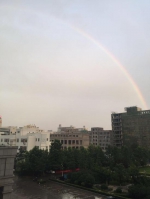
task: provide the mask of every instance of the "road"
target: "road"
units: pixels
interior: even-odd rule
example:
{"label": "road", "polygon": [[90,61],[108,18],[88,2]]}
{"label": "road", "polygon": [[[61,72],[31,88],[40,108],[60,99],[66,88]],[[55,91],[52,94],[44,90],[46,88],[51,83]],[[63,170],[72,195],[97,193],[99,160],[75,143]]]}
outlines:
{"label": "road", "polygon": [[12,199],[106,199],[106,196],[102,196],[98,194],[94,194],[94,193],[76,188],[66,185],[50,181],[44,185],[39,185],[35,182],[28,178],[21,178],[15,177],[14,182],[12,197]]}

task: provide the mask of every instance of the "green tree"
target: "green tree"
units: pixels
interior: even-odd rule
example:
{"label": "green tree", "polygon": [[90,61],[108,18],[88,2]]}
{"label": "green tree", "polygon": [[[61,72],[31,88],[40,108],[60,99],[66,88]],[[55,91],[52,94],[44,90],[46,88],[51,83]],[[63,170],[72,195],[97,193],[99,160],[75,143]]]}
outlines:
{"label": "green tree", "polygon": [[114,177],[120,186],[121,184],[121,183],[126,181],[128,176],[128,172],[127,171],[123,165],[124,164],[117,164],[114,171]]}
{"label": "green tree", "polygon": [[49,169],[52,170],[62,169],[63,163],[63,158],[62,145],[59,140],[55,140],[51,145],[51,147],[49,155],[49,160],[48,165],[49,163]]}
{"label": "green tree", "polygon": [[136,165],[132,165],[130,166],[128,172],[129,170],[129,174],[131,177],[131,179],[133,183],[137,183],[139,175],[139,171],[138,167],[134,166]]}

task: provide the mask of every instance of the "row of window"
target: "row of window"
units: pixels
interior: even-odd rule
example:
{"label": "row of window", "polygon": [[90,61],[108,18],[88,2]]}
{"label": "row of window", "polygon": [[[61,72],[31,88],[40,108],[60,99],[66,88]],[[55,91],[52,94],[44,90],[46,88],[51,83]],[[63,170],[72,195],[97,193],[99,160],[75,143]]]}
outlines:
{"label": "row of window", "polygon": [[109,132],[92,132],[92,134],[97,134],[95,135],[99,134],[102,135],[107,135],[105,134],[109,135],[111,133]]}
{"label": "row of window", "polygon": [[[11,141],[9,142],[13,141],[11,142],[15,141],[19,142],[19,139],[12,139],[14,140],[10,139],[1,139],[1,142],[7,142]],[[21,142],[27,142],[27,139],[21,139]]]}
{"label": "row of window", "polygon": [[110,142],[110,140],[109,139],[105,140],[101,140],[93,139],[93,141],[106,142]]}
{"label": "row of window", "polygon": [[[78,147],[77,145],[76,147],[74,146],[70,147],[73,149],[78,149],[82,147],[83,146]],[[66,149],[69,148],[65,146],[63,147],[62,148],[62,149]]]}
{"label": "row of window", "polygon": [[51,134],[50,137],[78,137],[78,135],[74,135],[68,134],[70,135],[64,134],[65,135],[59,134]]}
{"label": "row of window", "polygon": [[[25,139],[21,138],[21,140],[19,139],[12,139],[14,140],[10,139],[1,139],[1,142],[5,141],[4,142],[14,141],[19,142],[19,141],[23,142],[27,142],[27,139]],[[36,141],[40,141],[40,138],[36,138]],[[49,140],[47,137],[47,142]]]}
{"label": "row of window", "polygon": [[[98,138],[99,137],[100,139],[105,138],[103,139],[108,138],[111,136],[94,136],[93,136],[93,138]],[[91,136],[90,135],[90,137],[91,137]]]}
{"label": "row of window", "polygon": [[[61,142],[60,140],[61,144],[69,144],[69,145],[73,144],[77,144],[78,146],[78,144],[82,145],[82,140],[61,140]],[[54,140],[51,141],[54,142]]]}

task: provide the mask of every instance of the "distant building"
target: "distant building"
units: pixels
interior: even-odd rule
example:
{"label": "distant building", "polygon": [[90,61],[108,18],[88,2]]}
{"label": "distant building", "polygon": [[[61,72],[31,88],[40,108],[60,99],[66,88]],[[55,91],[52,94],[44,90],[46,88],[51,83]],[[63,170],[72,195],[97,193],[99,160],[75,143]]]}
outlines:
{"label": "distant building", "polygon": [[93,127],[91,128],[90,137],[90,144],[97,146],[100,146],[101,147],[104,152],[108,146],[111,145],[112,145],[112,131],[110,130],[104,130],[103,128],[99,127]]}
{"label": "distant building", "polygon": [[81,128],[76,128],[72,126],[68,127],[61,127],[59,124],[58,131],[52,134],[50,134],[50,141],[53,142],[56,140],[59,140],[62,145],[63,150],[64,149],[71,148],[75,148],[79,149],[79,148],[83,147],[87,148],[89,145],[89,133],[85,127]]}
{"label": "distant building", "polygon": [[14,163],[14,159],[16,155],[17,151],[17,147],[6,147],[2,146],[4,147],[0,147],[0,199],[9,199],[11,198],[11,194],[12,190],[13,180],[14,176],[13,175]]}
{"label": "distant building", "polygon": [[40,129],[34,125],[27,125],[27,126],[16,128],[18,127],[11,127],[13,126],[5,127],[1,127],[0,130],[0,145],[11,146],[17,146],[19,150],[21,148],[28,151],[32,149],[32,148],[36,146],[37,148],[46,150],[45,149],[49,150],[50,146],[50,135],[51,131],[45,131]]}
{"label": "distant building", "polygon": [[130,145],[136,143],[143,147],[150,148],[150,110],[146,110],[142,111],[142,109],[135,106],[131,107],[124,108],[126,112],[120,113],[112,113],[111,116],[112,125],[113,137],[113,142],[115,146],[120,147],[124,145]]}

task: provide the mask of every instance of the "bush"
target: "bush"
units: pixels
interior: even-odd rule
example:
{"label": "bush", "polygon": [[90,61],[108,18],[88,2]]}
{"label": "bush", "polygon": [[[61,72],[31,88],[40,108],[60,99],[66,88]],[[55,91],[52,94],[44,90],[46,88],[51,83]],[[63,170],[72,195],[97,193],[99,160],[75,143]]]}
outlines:
{"label": "bush", "polygon": [[129,187],[128,192],[130,197],[136,199],[145,199],[147,196],[147,199],[150,195],[150,187],[148,187],[141,185],[133,185]]}
{"label": "bush", "polygon": [[43,184],[46,183],[46,180],[41,179],[37,181],[39,184]]}
{"label": "bush", "polygon": [[82,172],[71,173],[73,174],[69,175],[70,181],[72,183],[80,185],[82,184],[82,186],[85,186],[89,188],[92,188],[95,182],[95,177],[94,179],[93,175],[89,174],[89,172],[84,172],[80,171]]}
{"label": "bush", "polygon": [[115,193],[122,193],[122,190],[119,186],[115,191]]}
{"label": "bush", "polygon": [[102,184],[101,186],[101,190],[107,190],[108,188],[109,187],[105,184]]}
{"label": "bush", "polygon": [[74,184],[78,185],[80,183],[77,181],[78,180],[74,181]]}
{"label": "bush", "polygon": [[83,182],[82,181],[81,186],[85,186],[85,183]]}
{"label": "bush", "polygon": [[84,182],[86,187],[91,188],[92,188],[95,182],[95,181],[94,177],[90,174],[87,174],[83,182]]}
{"label": "bush", "polygon": [[68,179],[64,181],[67,183],[70,183],[70,179]]}

